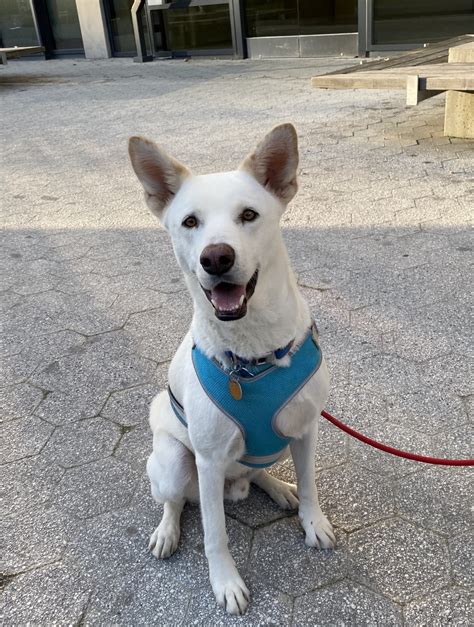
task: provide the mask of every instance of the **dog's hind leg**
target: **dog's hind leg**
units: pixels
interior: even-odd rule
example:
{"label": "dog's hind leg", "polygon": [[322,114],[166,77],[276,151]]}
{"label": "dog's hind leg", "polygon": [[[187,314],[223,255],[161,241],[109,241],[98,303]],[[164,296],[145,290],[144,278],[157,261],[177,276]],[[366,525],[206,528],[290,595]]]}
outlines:
{"label": "dog's hind leg", "polygon": [[196,501],[198,497],[197,475],[193,455],[184,445],[169,434],[163,431],[157,431],[154,436],[154,449],[147,462],[147,472],[150,479],[152,496],[158,502],[163,504],[164,508],[162,520],[151,536],[149,547],[155,557],[162,559],[170,557],[177,550],[180,534],[180,523],[181,513],[186,500]]}
{"label": "dog's hind leg", "polygon": [[278,505],[284,509],[296,509],[299,503],[297,495],[297,487],[274,477],[262,469],[257,471],[251,478],[252,483],[253,483],[259,487],[269,495],[271,499],[275,501]]}

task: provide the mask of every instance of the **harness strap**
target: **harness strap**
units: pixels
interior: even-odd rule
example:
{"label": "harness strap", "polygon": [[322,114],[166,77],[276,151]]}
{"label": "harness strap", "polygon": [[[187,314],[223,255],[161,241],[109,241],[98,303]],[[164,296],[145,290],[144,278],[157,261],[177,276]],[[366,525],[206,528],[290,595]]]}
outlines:
{"label": "harness strap", "polygon": [[170,404],[176,416],[187,429],[188,425],[185,417],[184,408],[174,395],[169,385],[167,389],[169,396]]}

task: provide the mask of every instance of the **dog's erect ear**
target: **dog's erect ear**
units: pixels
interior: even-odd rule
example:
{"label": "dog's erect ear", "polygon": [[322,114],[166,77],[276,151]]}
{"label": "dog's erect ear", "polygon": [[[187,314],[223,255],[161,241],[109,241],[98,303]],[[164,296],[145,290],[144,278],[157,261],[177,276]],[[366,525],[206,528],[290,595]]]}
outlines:
{"label": "dog's erect ear", "polygon": [[247,171],[261,184],[286,204],[293,198],[297,190],[297,178],[296,173],[298,165],[298,146],[296,130],[292,124],[287,123],[277,126],[265,136],[252,153],[247,156],[240,166],[240,169]]}
{"label": "dog's erect ear", "polygon": [[142,137],[130,137],[129,142],[129,153],[133,168],[145,191],[146,201],[152,212],[160,218],[166,205],[173,199],[184,181],[191,173],[186,167],[168,155],[156,144]]}

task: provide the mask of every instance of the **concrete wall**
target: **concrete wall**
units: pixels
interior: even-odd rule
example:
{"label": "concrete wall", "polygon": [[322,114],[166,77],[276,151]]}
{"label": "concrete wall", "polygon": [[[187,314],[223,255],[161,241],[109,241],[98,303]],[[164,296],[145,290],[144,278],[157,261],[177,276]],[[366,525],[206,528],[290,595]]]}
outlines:
{"label": "concrete wall", "polygon": [[76,0],[78,14],[86,59],[103,59],[111,56],[111,51],[104,11],[101,0]]}

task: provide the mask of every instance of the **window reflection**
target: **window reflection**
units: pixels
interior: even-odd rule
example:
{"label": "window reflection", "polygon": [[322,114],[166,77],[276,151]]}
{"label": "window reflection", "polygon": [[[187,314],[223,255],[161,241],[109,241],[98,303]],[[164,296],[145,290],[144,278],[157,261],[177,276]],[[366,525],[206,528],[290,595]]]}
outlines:
{"label": "window reflection", "polygon": [[357,0],[245,0],[246,32],[248,37],[320,34],[357,31]]}
{"label": "window reflection", "polygon": [[232,48],[232,36],[231,32],[229,8],[228,4],[212,5],[167,10],[163,12],[168,49],[173,50],[225,49]]}
{"label": "window reflection", "polygon": [[1,47],[27,46],[34,46],[39,45],[29,1],[25,0],[0,0],[0,21]]}
{"label": "window reflection", "polygon": [[474,0],[404,0],[374,0],[374,44],[401,44],[420,43],[434,41],[474,32]]}

